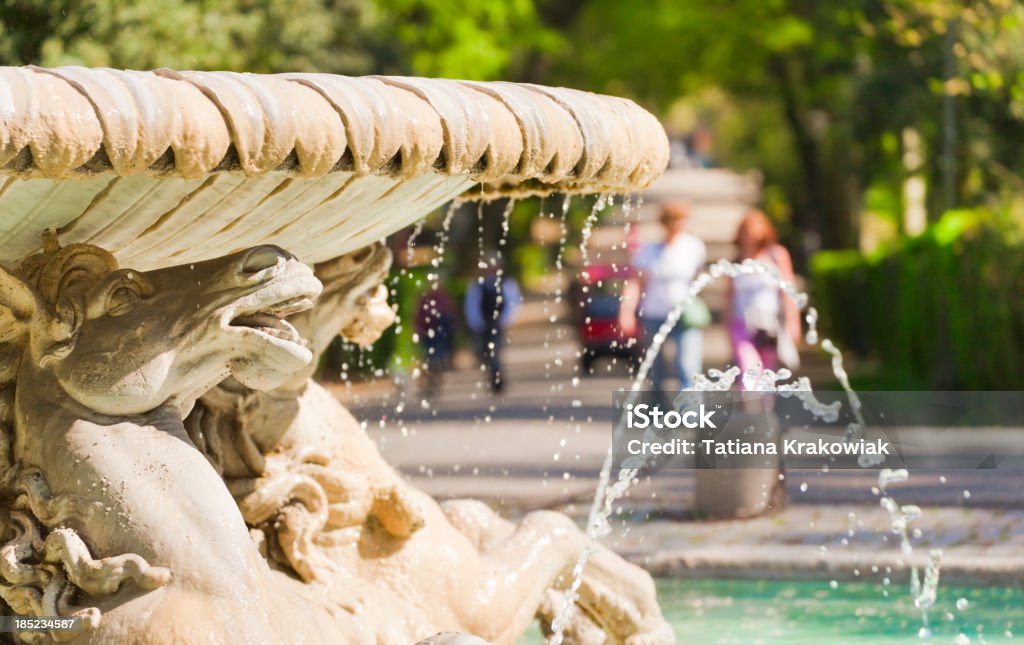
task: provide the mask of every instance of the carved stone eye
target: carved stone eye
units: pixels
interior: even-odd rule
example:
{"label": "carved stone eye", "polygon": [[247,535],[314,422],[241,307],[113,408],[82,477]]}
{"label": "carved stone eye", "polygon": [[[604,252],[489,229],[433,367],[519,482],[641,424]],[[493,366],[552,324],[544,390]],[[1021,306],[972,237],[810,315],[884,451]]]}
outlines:
{"label": "carved stone eye", "polygon": [[113,290],[108,297],[107,308],[107,314],[117,316],[128,312],[134,304],[141,300],[141,295],[134,285],[121,285]]}

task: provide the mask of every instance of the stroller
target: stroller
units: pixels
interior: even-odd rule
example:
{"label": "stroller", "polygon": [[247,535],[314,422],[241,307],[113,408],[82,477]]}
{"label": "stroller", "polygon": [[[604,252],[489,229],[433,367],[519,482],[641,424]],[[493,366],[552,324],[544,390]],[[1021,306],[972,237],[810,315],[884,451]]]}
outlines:
{"label": "stroller", "polygon": [[581,369],[584,375],[591,374],[595,361],[602,356],[615,356],[627,358],[629,367],[635,368],[641,356],[640,340],[636,334],[627,335],[622,333],[618,324],[621,292],[624,284],[636,275],[633,267],[601,264],[588,266],[581,270],[579,278],[572,285],[573,321],[577,337],[582,347],[581,358]]}

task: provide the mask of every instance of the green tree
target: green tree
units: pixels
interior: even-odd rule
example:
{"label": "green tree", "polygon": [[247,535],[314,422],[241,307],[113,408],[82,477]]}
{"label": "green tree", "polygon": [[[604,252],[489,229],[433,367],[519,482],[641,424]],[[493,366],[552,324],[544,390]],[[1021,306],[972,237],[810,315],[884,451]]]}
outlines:
{"label": "green tree", "polygon": [[785,127],[789,144],[773,158],[762,159],[771,181],[784,185],[794,204],[794,225],[820,234],[826,247],[851,243],[853,194],[846,180],[853,153],[845,123],[850,107],[847,101],[858,70],[857,52],[866,36],[857,28],[863,14],[860,3],[850,0],[826,3],[803,0],[749,0],[678,2],[659,0],[643,3],[623,3],[612,0],[595,0],[586,4],[571,29],[571,41],[584,44],[555,65],[558,80],[587,78],[595,89],[632,96],[657,109],[664,109],[679,96],[691,95],[709,87],[722,87],[737,104],[770,102],[775,114],[754,114],[748,131],[755,135],[759,127]]}
{"label": "green tree", "polygon": [[379,0],[377,6],[379,21],[375,30],[381,41],[390,40],[399,60],[404,61],[406,67],[400,71],[426,76],[482,80],[520,78],[535,52],[556,50],[561,42],[557,33],[545,25],[532,0],[478,0],[463,3],[446,0]]}
{"label": "green tree", "polygon": [[0,5],[0,63],[8,65],[35,64],[47,66],[71,64],[141,69],[164,67],[183,69],[221,69],[256,72],[319,71],[367,73],[374,69],[373,48],[368,46],[368,33],[372,30],[373,6],[366,0],[179,0],[1,0]]}

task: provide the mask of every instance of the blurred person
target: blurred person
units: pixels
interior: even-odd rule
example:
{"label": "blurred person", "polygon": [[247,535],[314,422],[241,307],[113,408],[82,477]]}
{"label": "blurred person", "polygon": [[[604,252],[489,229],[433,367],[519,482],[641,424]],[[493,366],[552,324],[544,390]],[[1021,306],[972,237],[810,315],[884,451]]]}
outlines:
{"label": "blurred person", "polygon": [[688,138],[687,145],[691,167],[699,169],[707,169],[715,166],[712,154],[713,146],[713,136],[711,131],[708,127],[700,126]]}
{"label": "blurred person", "polygon": [[502,271],[500,254],[492,253],[481,264],[481,270],[476,279],[470,282],[464,301],[464,312],[467,324],[473,336],[475,348],[482,366],[487,368],[491,393],[498,394],[504,390],[506,382],[501,363],[501,352],[503,347],[505,330],[512,320],[522,297],[516,280]]}
{"label": "blurred person", "polygon": [[[783,293],[776,278],[766,272],[736,276],[729,281],[726,319],[737,365],[743,373],[752,370],[759,374],[765,369],[776,370],[780,362],[787,367],[797,367],[800,362],[796,347],[801,332],[798,309],[795,302]],[[769,218],[761,210],[751,209],[743,218],[738,227],[735,242],[739,252],[737,262],[749,259],[774,266],[782,279],[793,281],[794,275],[790,255],[782,245],[778,244],[776,230]]]}
{"label": "blurred person", "polygon": [[[678,203],[666,203],[662,207],[658,220],[664,231],[664,241],[642,245],[633,257],[633,265],[638,275],[624,286],[618,322],[625,336],[634,334],[639,323],[646,343],[650,343],[673,310],[686,300],[690,284],[706,262],[706,248],[703,240],[685,231],[689,213],[688,206]],[[710,322],[710,315],[702,300],[696,298],[684,311],[668,336],[676,348],[676,358],[673,367],[681,389],[691,388],[693,376],[702,372],[703,333],[701,328]],[[665,376],[663,357],[660,351],[653,364],[650,377],[654,389],[661,390]]]}
{"label": "blurred person", "polygon": [[443,373],[451,368],[454,351],[456,324],[455,308],[447,291],[439,279],[420,297],[415,320],[415,330],[424,349],[425,358],[424,396],[436,395],[440,389]]}

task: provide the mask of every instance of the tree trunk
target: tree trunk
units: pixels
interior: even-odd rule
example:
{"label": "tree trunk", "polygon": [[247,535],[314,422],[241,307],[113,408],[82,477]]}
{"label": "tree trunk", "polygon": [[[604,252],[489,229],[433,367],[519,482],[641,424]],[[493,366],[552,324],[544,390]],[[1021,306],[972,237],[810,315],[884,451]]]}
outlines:
{"label": "tree trunk", "polygon": [[796,200],[794,224],[811,235],[805,238],[802,251],[809,255],[820,248],[842,248],[851,245],[851,215],[849,211],[849,191],[845,181],[843,150],[835,149],[826,154],[818,135],[809,122],[807,109],[799,94],[799,85],[805,81],[796,77],[789,60],[777,56],[771,63],[770,70],[779,85],[785,119],[791,132],[796,149],[802,184],[800,198]]}

